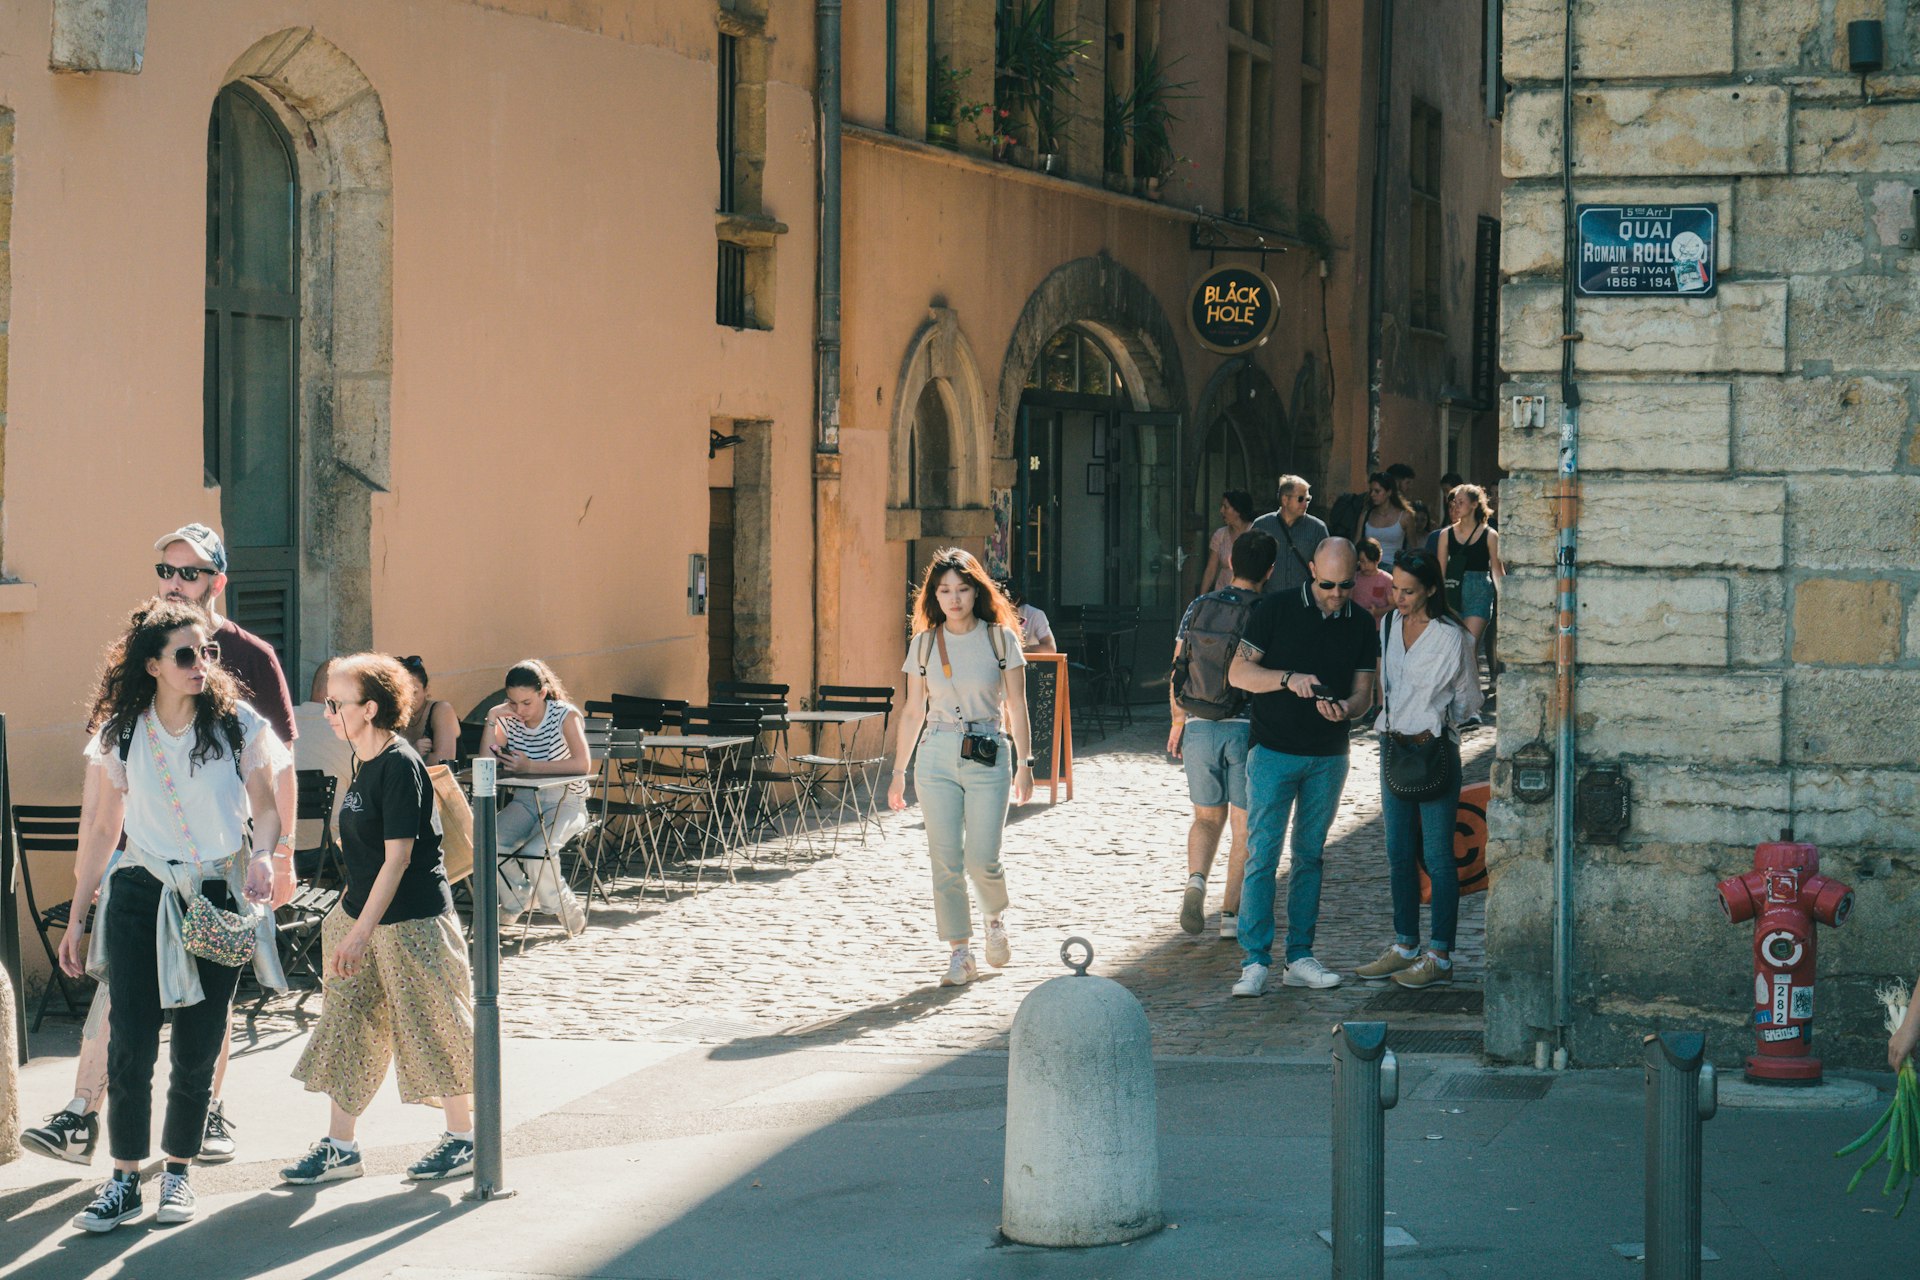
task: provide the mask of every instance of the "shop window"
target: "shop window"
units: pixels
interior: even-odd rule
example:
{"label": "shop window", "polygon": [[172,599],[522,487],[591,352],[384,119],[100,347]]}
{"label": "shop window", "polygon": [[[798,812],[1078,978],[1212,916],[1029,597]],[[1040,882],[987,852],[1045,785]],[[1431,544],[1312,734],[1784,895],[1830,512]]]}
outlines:
{"label": "shop window", "polygon": [[1271,135],[1272,71],[1275,0],[1229,0],[1224,203],[1230,216],[1248,218],[1256,199],[1271,190]]}
{"label": "shop window", "polygon": [[1028,389],[1062,393],[1104,396],[1120,396],[1125,392],[1119,371],[1098,343],[1083,332],[1070,328],[1059,332],[1043,347],[1026,384]]}
{"label": "shop window", "polygon": [[1442,172],[1442,117],[1437,109],[1416,99],[1412,107],[1410,138],[1410,192],[1409,323],[1412,328],[1437,333],[1444,332],[1444,229],[1441,200]]}
{"label": "shop window", "polygon": [[772,281],[776,239],[787,227],[770,217],[763,206],[763,180],[766,157],[766,90],[768,50],[762,5],[746,0],[732,0],[716,12],[716,154],[718,171],[716,301],[716,322],[733,328],[772,329],[773,321]]}
{"label": "shop window", "polygon": [[1295,202],[1298,213],[1318,213],[1322,208],[1325,118],[1324,107],[1326,56],[1326,0],[1303,0],[1302,11],[1299,129],[1299,162]]}

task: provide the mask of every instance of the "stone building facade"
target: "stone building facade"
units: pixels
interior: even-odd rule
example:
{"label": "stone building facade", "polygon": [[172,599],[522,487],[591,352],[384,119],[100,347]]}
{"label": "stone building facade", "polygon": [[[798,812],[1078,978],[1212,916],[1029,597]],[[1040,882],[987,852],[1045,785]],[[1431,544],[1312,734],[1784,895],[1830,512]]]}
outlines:
{"label": "stone building facade", "polygon": [[[1823,869],[1855,886],[1858,906],[1844,928],[1822,931],[1816,1053],[1866,1067],[1885,1051],[1870,988],[1887,977],[1912,982],[1920,909],[1920,741],[1909,710],[1920,696],[1920,397],[1920,289],[1914,211],[1920,132],[1920,6],[1864,0],[1697,0],[1681,8],[1654,0],[1576,0],[1572,164],[1576,203],[1717,203],[1721,219],[1717,298],[1580,299],[1573,321],[1581,398],[1577,724],[1580,766],[1622,764],[1632,787],[1632,823],[1617,845],[1582,838],[1575,847],[1573,1059],[1587,1063],[1628,1061],[1645,1031],[1667,1025],[1706,1026],[1722,1063],[1751,1044],[1751,933],[1722,919],[1714,883],[1751,867],[1752,847],[1787,830],[1822,847]],[[1543,429],[1500,428],[1506,561],[1493,889],[1488,904],[1488,1046],[1495,1055],[1524,1059],[1552,1017],[1552,806],[1521,804],[1510,793],[1512,755],[1531,740],[1552,741],[1555,516],[1561,390],[1563,4],[1558,0],[1507,0],[1504,73],[1513,86],[1504,122],[1502,359],[1514,394],[1549,398]],[[1847,66],[1846,23],[1884,18],[1887,68],[1864,80]]]}

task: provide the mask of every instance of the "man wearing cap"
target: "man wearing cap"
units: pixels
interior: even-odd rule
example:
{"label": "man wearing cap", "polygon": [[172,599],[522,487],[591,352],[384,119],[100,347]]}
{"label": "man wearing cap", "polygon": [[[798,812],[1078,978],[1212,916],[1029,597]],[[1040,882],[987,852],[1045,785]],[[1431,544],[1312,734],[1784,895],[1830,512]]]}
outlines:
{"label": "man wearing cap", "polygon": [[[218,613],[214,605],[226,584],[227,553],[217,532],[196,522],[167,535],[154,544],[162,559],[154,566],[167,598],[192,605],[209,615],[221,663],[241,684],[243,696],[290,746],[296,734],[291,699],[277,655],[268,644]],[[97,1108],[105,1095],[108,998],[104,982],[96,991],[85,1025],[76,1071],[76,1094],[72,1101],[43,1126],[24,1130],[20,1137],[27,1148],[75,1163],[89,1164],[98,1138]],[[283,834],[273,853],[275,909],[291,900],[295,887],[292,861],[295,806],[295,774],[289,768],[276,781],[276,802]],[[230,1032],[217,1061],[200,1162],[215,1163],[233,1159],[235,1147],[221,1097],[230,1046]]]}

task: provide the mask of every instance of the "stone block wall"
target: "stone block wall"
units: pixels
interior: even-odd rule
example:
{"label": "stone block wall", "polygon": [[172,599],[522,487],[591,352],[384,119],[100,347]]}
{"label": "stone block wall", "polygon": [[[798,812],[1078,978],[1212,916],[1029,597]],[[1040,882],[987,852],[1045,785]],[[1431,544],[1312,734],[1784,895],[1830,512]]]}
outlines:
{"label": "stone block wall", "polygon": [[[1575,859],[1575,1062],[1628,1062],[1646,1030],[1704,1025],[1716,1060],[1733,1065],[1751,1045],[1750,927],[1726,924],[1714,898],[1715,880],[1750,867],[1752,846],[1787,828],[1822,847],[1824,869],[1856,887],[1858,908],[1844,928],[1822,931],[1815,1049],[1831,1062],[1870,1067],[1885,1054],[1871,987],[1920,968],[1920,422],[1920,263],[1913,215],[1920,162],[1920,4],[1867,6],[1806,0],[1692,0],[1680,14],[1667,0],[1576,0],[1573,166],[1576,202],[1718,203],[1721,219],[1719,295],[1710,299],[1582,299],[1576,307],[1582,482],[1577,723],[1580,764],[1620,763],[1634,787],[1632,826],[1619,845],[1579,841]],[[1507,791],[1511,755],[1536,737],[1552,742],[1555,516],[1550,500],[1559,455],[1561,325],[1563,0],[1506,0],[1505,70],[1514,87],[1504,125],[1502,356],[1515,393],[1549,397],[1546,428],[1517,431],[1503,415],[1501,512],[1506,564],[1492,890],[1488,905],[1488,1047],[1497,1056],[1525,1059],[1552,1018],[1552,807],[1520,804]],[[1888,65],[1867,101],[1846,65],[1845,21],[1885,15]]]}

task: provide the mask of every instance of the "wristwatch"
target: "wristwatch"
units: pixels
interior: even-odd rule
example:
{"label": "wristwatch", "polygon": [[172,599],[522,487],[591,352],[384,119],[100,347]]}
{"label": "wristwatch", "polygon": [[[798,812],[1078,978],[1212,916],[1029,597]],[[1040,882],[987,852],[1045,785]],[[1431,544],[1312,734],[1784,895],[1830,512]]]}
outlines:
{"label": "wristwatch", "polygon": [[1035,762],[1035,758],[1031,755],[1024,758],[1021,762],[1021,766],[1030,769],[1034,767]]}

